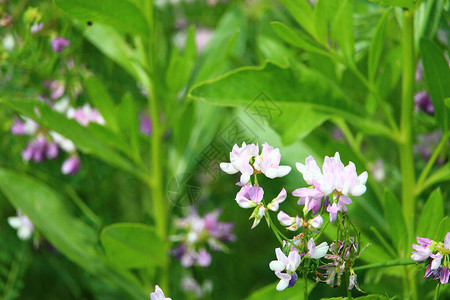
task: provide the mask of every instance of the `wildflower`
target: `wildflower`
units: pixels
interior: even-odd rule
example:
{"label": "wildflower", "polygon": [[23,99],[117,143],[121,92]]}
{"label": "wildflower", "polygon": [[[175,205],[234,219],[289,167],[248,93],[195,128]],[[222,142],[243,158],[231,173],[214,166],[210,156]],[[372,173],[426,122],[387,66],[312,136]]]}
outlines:
{"label": "wildflower", "polygon": [[[301,258],[300,254],[296,251],[290,251],[288,256],[285,255],[280,248],[276,248],[275,251],[277,260],[271,261],[269,265],[270,269],[275,272],[275,274],[280,280],[276,288],[279,292],[285,289],[290,285],[292,279],[294,281],[291,286],[294,285],[297,277],[295,273],[301,262]],[[286,273],[280,273],[285,270],[286,270]]]}
{"label": "wildflower", "polygon": [[34,231],[34,226],[30,219],[25,215],[22,214],[20,210],[17,213],[17,217],[8,217],[8,222],[11,227],[18,230],[17,234],[20,240],[29,240],[32,235]]}
{"label": "wildflower", "polygon": [[99,113],[97,109],[91,108],[90,104],[85,104],[83,107],[74,109],[75,108],[69,108],[67,112],[67,117],[70,119],[74,119],[79,123],[84,126],[87,126],[90,122],[97,123],[101,125],[105,125],[105,121],[101,114]]}
{"label": "wildflower", "polygon": [[43,22],[37,23],[39,22],[36,22],[31,26],[30,31],[32,34],[35,34],[39,32],[43,29],[44,24]]}
{"label": "wildflower", "polygon": [[43,82],[43,86],[48,90],[50,91],[50,97],[53,99],[57,99],[63,96],[63,95],[65,91],[65,84],[63,81],[59,80],[47,80]]}
{"label": "wildflower", "polygon": [[13,51],[15,47],[16,43],[13,35],[9,33],[2,39],[2,45],[4,49],[5,50],[9,52]]}
{"label": "wildflower", "polygon": [[57,157],[58,153],[57,145],[54,143],[47,144],[47,141],[44,135],[39,134],[31,143],[29,143],[22,153],[22,158],[27,161],[32,160],[36,162],[42,162],[45,158],[52,159]]}
{"label": "wildflower", "polygon": [[217,210],[207,213],[204,217],[200,217],[196,211],[192,209],[190,214],[183,218],[177,220],[176,227],[181,230],[180,234],[170,237],[174,241],[181,243],[170,252],[181,262],[183,267],[190,267],[196,264],[203,267],[208,267],[211,263],[211,256],[205,246],[208,245],[214,251],[226,250],[225,242],[235,241],[236,237],[230,232],[233,228],[233,224],[229,223],[219,222],[218,218],[221,211]]}
{"label": "wildflower", "polygon": [[63,150],[68,153],[71,153],[75,152],[76,148],[73,142],[58,133],[51,131],[50,130],[50,135],[55,143]]}
{"label": "wildflower", "polygon": [[73,155],[64,161],[64,162],[61,168],[61,170],[62,174],[68,175],[66,174],[74,175],[77,173],[81,165],[81,162],[78,156],[74,155]]}
{"label": "wildflower", "polygon": [[256,145],[252,144],[247,145],[244,141],[240,147],[236,144],[234,145],[231,153],[230,154],[230,163],[220,163],[220,168],[225,172],[229,174],[235,174],[241,171],[241,175],[240,182],[243,184],[247,184],[250,180],[250,176],[255,172],[249,161],[254,158],[258,153],[258,148]]}
{"label": "wildflower", "polygon": [[314,259],[318,259],[324,257],[328,251],[329,247],[327,243],[326,242],[322,242],[320,245],[316,246],[312,237],[310,239],[307,246],[309,251],[307,252],[307,256]]}
{"label": "wildflower", "polygon": [[420,245],[413,244],[412,247],[416,251],[412,253],[411,258],[412,259],[419,262],[423,261],[429,257],[432,251],[428,248],[432,243],[431,239],[425,238],[416,237],[417,241]]}
{"label": "wildflower", "polygon": [[286,175],[291,171],[291,167],[287,166],[279,166],[281,158],[280,150],[277,148],[275,149],[271,146],[264,142],[261,155],[257,155],[255,159],[254,166],[256,170],[261,172],[267,176],[267,177],[272,179],[278,177],[282,177]]}
{"label": "wildflower", "polygon": [[54,52],[62,52],[64,48],[70,46],[70,41],[64,38],[56,36],[51,41],[51,46]]}
{"label": "wildflower", "polygon": [[212,38],[214,33],[212,30],[205,28],[199,28],[196,30],[195,37],[195,41],[196,47],[199,53],[203,52],[209,43]]}
{"label": "wildflower", "polygon": [[237,194],[235,199],[239,206],[243,208],[249,208],[257,206],[261,201],[263,199],[264,191],[262,188],[257,185],[253,186],[249,185],[250,184],[245,184]]}
{"label": "wildflower", "polygon": [[144,114],[140,114],[139,117],[139,131],[145,135],[150,136],[152,133],[152,124],[151,120],[148,116]]}
{"label": "wildflower", "polygon": [[340,196],[338,202],[336,203],[335,201],[330,207],[330,204],[327,208],[328,213],[329,211],[330,217],[330,222],[332,222],[337,219],[337,214],[339,211],[343,212],[347,212],[347,207],[345,206],[352,203],[351,199],[345,196]]}
{"label": "wildflower", "polygon": [[39,125],[31,119],[24,117],[23,116],[24,121],[23,121],[17,117],[14,117],[13,124],[10,129],[12,134],[17,135],[34,135],[37,131],[39,127]]}
{"label": "wildflower", "polygon": [[155,287],[155,292],[152,292],[150,295],[151,300],[173,300],[170,298],[166,297],[161,289],[157,284]]}
{"label": "wildflower", "polygon": [[419,91],[421,92],[417,92],[414,96],[415,107],[415,111],[421,110],[426,113],[432,115],[434,114],[434,107],[429,94],[425,91]]}
{"label": "wildflower", "polygon": [[284,202],[287,196],[286,190],[283,187],[282,189],[275,199],[273,199],[267,206],[267,208],[275,212],[278,211],[280,202],[281,203]]}

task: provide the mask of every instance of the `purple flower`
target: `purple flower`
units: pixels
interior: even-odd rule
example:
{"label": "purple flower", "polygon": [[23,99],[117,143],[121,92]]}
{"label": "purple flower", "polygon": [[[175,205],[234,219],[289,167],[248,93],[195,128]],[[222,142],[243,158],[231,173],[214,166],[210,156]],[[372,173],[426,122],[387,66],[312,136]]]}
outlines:
{"label": "purple flower", "polygon": [[51,46],[54,52],[62,52],[64,48],[70,46],[70,41],[64,38],[56,36],[51,41]]}
{"label": "purple flower", "polygon": [[43,86],[50,91],[51,95],[49,96],[53,99],[57,99],[64,95],[65,89],[65,85],[63,81],[57,80],[47,80],[43,82]]}
{"label": "purple flower", "polygon": [[20,119],[18,117],[14,117],[13,124],[10,129],[12,134],[17,135],[34,135],[37,131],[39,127],[37,123],[32,120],[28,118],[24,118],[25,122],[24,122]]}
{"label": "purple flower", "polygon": [[139,126],[140,132],[144,134],[145,135],[150,136],[152,133],[152,123],[150,118],[146,115],[141,113],[139,116],[139,122],[140,120]]}
{"label": "purple flower", "polygon": [[243,208],[249,208],[257,206],[261,201],[263,199],[264,191],[262,188],[257,185],[253,186],[249,185],[250,184],[245,184],[237,194],[235,199],[239,206]]}
{"label": "purple flower", "polygon": [[74,155],[75,156],[70,156],[69,158],[64,161],[61,170],[62,174],[68,175],[67,174],[75,175],[78,171],[81,165],[81,161],[80,161],[79,157]]}
{"label": "purple flower", "polygon": [[431,240],[426,238],[422,238],[417,236],[416,238],[419,245],[415,244],[412,245],[412,248],[416,251],[412,253],[411,258],[412,259],[419,262],[422,261],[426,260],[432,253],[428,246],[432,244]]}
{"label": "purple flower", "polygon": [[[57,150],[55,147],[54,142],[47,146],[47,141],[44,135],[38,135],[36,139],[29,143],[22,153],[22,158],[27,161],[32,160],[36,162],[42,162],[45,158],[50,159],[57,157]],[[56,156],[55,154],[56,151]]]}
{"label": "purple flower", "polygon": [[273,199],[267,206],[267,208],[275,212],[278,211],[280,202],[281,203],[284,202],[287,196],[287,193],[285,189],[283,187],[282,189],[275,199]]}
{"label": "purple flower", "polygon": [[417,92],[414,96],[415,106],[415,111],[421,110],[426,113],[432,115],[434,114],[434,107],[431,100],[430,95],[425,91],[419,91],[421,92]]}
{"label": "purple flower", "polygon": [[74,119],[79,123],[84,126],[86,126],[91,122],[103,125],[105,124],[105,121],[101,114],[99,113],[97,109],[91,108],[90,104],[86,104],[82,107],[80,107],[75,109],[73,108],[69,108],[67,112],[67,117],[70,119]]}
{"label": "purple flower", "polygon": [[197,257],[197,264],[203,267],[208,267],[211,263],[211,257],[210,253],[203,248],[199,250]]}
{"label": "purple flower", "polygon": [[[300,264],[301,260],[300,254],[296,251],[290,251],[288,256],[285,255],[280,248],[276,248],[275,251],[277,259],[270,262],[269,267],[275,274],[280,280],[277,286],[277,290],[281,291],[287,288],[290,284],[292,277],[291,275],[295,273]],[[285,270],[286,270],[286,273],[280,273]],[[295,284],[295,279],[292,285]]]}

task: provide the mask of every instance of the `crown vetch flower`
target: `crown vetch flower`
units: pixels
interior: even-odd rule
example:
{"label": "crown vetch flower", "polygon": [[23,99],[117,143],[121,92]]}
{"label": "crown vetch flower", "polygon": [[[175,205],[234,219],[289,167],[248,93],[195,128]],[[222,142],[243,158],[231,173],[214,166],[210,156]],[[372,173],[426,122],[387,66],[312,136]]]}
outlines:
{"label": "crown vetch flower", "polygon": [[267,208],[275,212],[278,211],[280,202],[281,203],[284,202],[287,196],[287,193],[285,189],[283,187],[282,189],[275,199],[273,199],[267,206]]}
{"label": "crown vetch flower", "polygon": [[151,300],[173,300],[170,298],[166,297],[161,289],[157,284],[155,287],[155,292],[152,292],[150,295]]}
{"label": "crown vetch flower", "polygon": [[229,174],[233,174],[241,172],[241,176],[240,181],[243,184],[247,184],[250,180],[250,176],[253,174],[254,170],[249,161],[258,154],[258,148],[256,145],[252,144],[247,145],[244,141],[240,147],[236,144],[234,145],[231,153],[230,154],[230,163],[220,163],[220,168],[225,172]]}
{"label": "crown vetch flower", "polygon": [[64,38],[57,36],[51,40],[51,46],[54,52],[62,52],[64,48],[65,48],[71,45],[70,41]]}
{"label": "crown vetch flower", "polygon": [[[269,267],[275,274],[280,280],[276,288],[279,292],[285,289],[290,285],[290,281],[294,278],[295,280],[292,285],[296,283],[295,282],[297,277],[295,272],[299,266],[301,261],[301,257],[298,251],[290,251],[288,256],[285,255],[280,248],[276,248],[275,251],[277,259],[270,262]],[[286,273],[280,273],[285,270],[286,270]]]}
{"label": "crown vetch flower", "polygon": [[281,158],[280,150],[277,148],[274,149],[273,147],[264,142],[262,147],[262,151],[261,155],[257,155],[255,159],[254,166],[256,170],[266,175],[267,177],[272,179],[278,177],[282,177],[288,174],[291,170],[291,166],[280,166],[280,162]]}
{"label": "crown vetch flower", "polygon": [[317,246],[316,246],[314,241],[313,238],[310,238],[310,239],[307,246],[309,251],[308,250],[307,256],[314,259],[318,259],[324,257],[328,251],[329,247],[327,243],[328,242],[323,242]]}

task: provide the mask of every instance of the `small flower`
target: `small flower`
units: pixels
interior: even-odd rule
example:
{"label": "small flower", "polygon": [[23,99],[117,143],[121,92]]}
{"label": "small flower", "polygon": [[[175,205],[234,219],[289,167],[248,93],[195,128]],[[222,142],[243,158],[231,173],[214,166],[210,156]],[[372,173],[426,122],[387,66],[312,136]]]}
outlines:
{"label": "small flower", "polygon": [[419,262],[422,261],[426,260],[432,253],[430,249],[428,248],[432,243],[431,239],[416,237],[417,241],[420,245],[413,244],[412,247],[416,251],[412,253],[411,258],[412,259]]}
{"label": "small flower", "polygon": [[70,41],[64,38],[60,37],[56,36],[58,37],[54,37],[51,41],[51,46],[54,52],[62,52],[64,48],[70,46]]}
{"label": "small flower", "polygon": [[58,80],[47,80],[43,82],[43,86],[48,90],[50,91],[50,97],[53,99],[57,99],[63,96],[65,91],[65,85],[64,81]]}
{"label": "small flower", "polygon": [[150,295],[151,300],[173,300],[170,298],[166,297],[161,289],[157,284],[155,287],[155,292],[152,292]]}
{"label": "small flower", "polygon": [[347,212],[347,207],[345,206],[352,203],[352,202],[350,198],[345,196],[340,196],[338,202],[328,206],[327,209],[330,215],[330,222],[332,222],[336,220],[338,212],[340,211],[343,212]]}
{"label": "small flower", "polygon": [[26,135],[31,136],[36,134],[38,130],[39,126],[36,122],[31,119],[24,117],[23,116],[24,121],[20,120],[18,117],[14,117],[13,125],[12,125],[10,129],[12,134],[17,135]]}
{"label": "small flower", "polygon": [[139,131],[145,135],[150,136],[152,133],[152,123],[150,118],[146,115],[142,113],[139,116]]}
{"label": "small flower", "polygon": [[320,245],[316,246],[312,237],[308,242],[308,245],[307,245],[309,252],[308,250],[307,256],[314,259],[319,259],[325,256],[328,251],[329,247],[327,243],[326,242],[322,242]]}
{"label": "small flower", "polygon": [[415,94],[414,97],[415,106],[414,107],[415,111],[417,111],[421,110],[426,113],[432,115],[434,114],[434,107],[429,94],[425,91],[420,91]]}
{"label": "small flower", "polygon": [[220,163],[220,168],[225,172],[229,174],[234,174],[240,172],[242,173],[240,180],[241,184],[247,184],[250,180],[250,176],[253,174],[254,170],[249,161],[258,154],[258,148],[256,145],[252,144],[247,145],[244,141],[240,147],[236,144],[234,145],[231,153],[230,154],[230,163]]}
{"label": "small flower", "polygon": [[20,240],[29,240],[32,235],[34,231],[34,226],[30,219],[25,215],[23,215],[19,210],[17,213],[17,217],[8,217],[8,222],[11,227],[18,230],[17,234]]}
{"label": "small flower", "polygon": [[61,169],[62,174],[68,175],[66,174],[74,175],[77,173],[81,165],[81,162],[78,156],[74,155],[64,161],[62,166]]}
{"label": "small flower", "polygon": [[31,26],[30,31],[32,34],[35,34],[39,32],[43,29],[44,24],[43,22],[37,23],[39,22],[36,22]]}
{"label": "small flower", "polygon": [[271,210],[275,212],[278,211],[279,207],[279,204],[283,202],[286,199],[287,195],[286,190],[283,188],[276,198],[275,198],[269,203],[267,207]]}
{"label": "small flower", "polygon": [[312,219],[311,218],[308,222],[312,227],[317,229],[321,227],[323,223],[323,219],[321,215],[318,215]]}
{"label": "small flower", "polygon": [[203,248],[199,250],[197,257],[197,264],[203,267],[208,267],[211,263],[211,256],[209,252],[205,249]]}
{"label": "small flower", "polygon": [[272,179],[278,177],[282,177],[286,175],[291,171],[291,167],[287,166],[279,166],[281,158],[280,150],[277,148],[275,149],[271,146],[264,142],[261,155],[257,155],[255,159],[254,165],[255,169],[261,172],[267,176],[267,177]]}
{"label": "small flower", "polygon": [[285,213],[286,212],[280,211],[277,216],[277,218],[282,225],[285,226],[290,226],[294,224],[296,219],[295,217],[292,217]]}
{"label": "small flower", "polygon": [[105,121],[101,114],[99,113],[97,109],[92,108],[89,104],[85,104],[83,107],[74,109],[75,108],[69,108],[67,112],[67,117],[70,119],[74,119],[79,123],[84,126],[86,126],[91,122],[96,123],[101,125],[105,125]]}
{"label": "small flower", "polygon": [[237,194],[235,199],[239,206],[243,208],[249,208],[257,206],[261,201],[263,198],[264,194],[264,190],[260,187],[258,185],[252,186],[248,184],[245,184]]}
{"label": "small flower", "polygon": [[57,133],[52,131],[50,131],[50,135],[53,139],[54,142],[63,150],[68,153],[72,153],[77,149],[72,141]]}
{"label": "small flower", "polygon": [[22,153],[22,158],[26,161],[32,160],[36,162],[41,162],[45,159],[52,159],[56,157],[58,153],[57,152],[57,146],[55,150],[56,145],[53,143],[50,144],[50,148],[44,135],[39,134],[31,143],[29,143]]}
{"label": "small flower", "polygon": [[[290,251],[288,256],[285,255],[280,248],[276,248],[275,251],[277,260],[271,261],[269,265],[270,269],[275,272],[275,274],[280,280],[276,288],[279,292],[285,289],[289,286],[293,286],[295,284],[297,277],[295,273],[301,262],[301,258],[300,254],[296,251]],[[282,273],[280,272],[286,270],[286,273]],[[291,284],[291,280],[293,281]]]}

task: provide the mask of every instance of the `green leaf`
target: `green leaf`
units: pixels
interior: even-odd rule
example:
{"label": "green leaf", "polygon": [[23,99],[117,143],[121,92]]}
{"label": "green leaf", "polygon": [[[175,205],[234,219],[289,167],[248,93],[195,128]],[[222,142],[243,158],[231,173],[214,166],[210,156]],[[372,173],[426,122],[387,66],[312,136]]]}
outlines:
{"label": "green leaf", "polygon": [[149,30],[147,20],[138,8],[132,3],[126,0],[109,0],[105,1],[79,0],[54,0],[56,5],[71,16],[85,22],[89,21],[101,23],[115,27],[118,31],[135,34],[139,34],[146,38],[149,36]]}
{"label": "green leaf", "polygon": [[354,34],[353,11],[353,0],[342,0],[338,11],[333,24],[332,25],[332,36],[337,43],[343,54],[346,59],[351,62],[353,61],[354,51]]}
{"label": "green leaf", "polygon": [[424,71],[424,75],[429,91],[435,111],[437,121],[438,121],[443,132],[447,131],[449,127],[450,111],[445,105],[444,100],[450,96],[450,68],[443,54],[443,52],[435,43],[428,39],[422,39],[420,42],[420,48],[422,56]]}
{"label": "green leaf", "polygon": [[99,139],[100,134],[105,134],[104,130],[100,131],[95,129],[91,129],[91,126],[87,127],[83,127],[79,123],[72,119],[67,119],[67,117],[53,110],[46,104],[39,101],[20,99],[0,99],[0,103],[4,103],[21,114],[34,120],[42,126],[55,131],[73,141],[79,150],[87,154],[93,155],[116,167],[120,168],[136,176],[145,180],[145,175],[128,160],[122,156],[103,142],[104,138]]}
{"label": "green leaf", "polygon": [[278,22],[270,22],[273,29],[277,34],[281,38],[286,42],[294,46],[302,49],[308,51],[320,54],[327,56],[328,54],[317,45],[314,40],[313,40],[308,36],[300,31],[295,32],[290,28],[282,23]]}
{"label": "green leaf", "polygon": [[[372,134],[391,134],[374,121],[358,115],[363,115],[363,110],[354,102],[336,85],[321,74],[302,65],[295,66],[291,69],[286,69],[269,62],[261,66],[240,68],[230,72],[218,78],[201,83],[195,86],[190,90],[189,95],[193,99],[207,102],[217,106],[251,108],[256,96],[263,92],[267,95],[270,100],[278,106],[281,113],[296,111],[298,112],[309,107],[321,112],[331,115],[337,114],[346,118],[361,129]],[[282,118],[274,117],[272,121],[277,122]]]}
{"label": "green leaf", "polygon": [[401,251],[406,248],[407,244],[407,230],[400,203],[392,192],[386,189],[384,197],[384,209],[385,217],[393,243],[395,244],[397,250]]}
{"label": "green leaf", "polygon": [[85,86],[91,100],[94,105],[99,111],[104,118],[106,122],[106,127],[111,128],[114,132],[118,132],[118,126],[116,118],[117,112],[114,102],[103,84],[100,80],[95,77],[89,77],[85,79]]}
{"label": "green leaf", "polygon": [[138,114],[135,101],[132,96],[128,91],[122,98],[120,104],[120,109],[121,113],[119,117],[121,126],[122,132],[125,138],[129,140],[134,159],[140,162],[140,155],[139,132],[139,127]]}
{"label": "green leaf", "polygon": [[314,8],[314,16],[316,36],[317,41],[323,45],[326,45],[328,42],[328,27],[327,20],[328,22],[327,13],[327,5],[326,1],[330,1],[328,0],[318,0]]}
{"label": "green leaf", "polygon": [[148,88],[149,84],[148,76],[139,63],[138,56],[135,50],[130,47],[122,36],[112,27],[100,24],[94,24],[84,31],[84,37],[103,53],[105,55],[120,66],[145,87]]}
{"label": "green leaf", "polygon": [[441,221],[438,226],[436,232],[434,236],[434,239],[437,241],[443,241],[445,237],[445,236],[449,230],[450,226],[450,218],[447,216],[445,216]]}
{"label": "green leaf", "polygon": [[119,223],[105,227],[101,234],[101,242],[108,258],[118,265],[124,268],[141,268],[152,267],[156,265],[164,265],[167,261],[167,254],[165,253],[164,244],[154,231],[152,227],[143,224]]}
{"label": "green leaf", "polygon": [[441,192],[439,188],[436,188],[431,194],[426,202],[421,214],[417,228],[417,236],[421,237],[432,238],[430,239],[440,238],[435,236],[437,230],[441,221],[444,216],[444,205],[443,198]]}
{"label": "green leaf", "polygon": [[[293,287],[285,289],[284,291],[277,291],[276,288],[277,283],[270,284],[252,293],[246,300],[300,300],[304,299],[303,294],[304,296],[304,282],[300,277],[297,282]],[[315,287],[315,283],[311,281],[308,281],[308,288],[309,292]],[[279,280],[274,275],[274,280]]]}
{"label": "green leaf", "polygon": [[115,269],[115,267],[110,266],[106,259],[97,249],[98,241],[97,232],[80,220],[74,217],[66,208],[63,203],[63,199],[53,190],[42,182],[23,174],[17,172],[4,169],[0,169],[0,189],[12,204],[30,218],[34,225],[57,250],[71,260],[79,265],[85,270],[96,275],[100,278],[112,282],[123,289],[128,292],[133,299],[144,299],[146,294],[134,276],[127,272]]}
{"label": "green leaf", "polygon": [[11,203],[31,219],[33,223],[55,247],[71,260],[79,264],[89,271],[94,271],[99,267],[99,263],[93,263],[96,259],[96,251],[94,246],[96,242],[96,232],[79,220],[70,215],[64,206],[61,198],[52,189],[40,182],[34,179],[16,172],[3,169],[0,169],[0,188]]}
{"label": "green leaf", "polygon": [[368,61],[368,72],[369,80],[373,81],[375,77],[376,72],[378,68],[379,63],[383,48],[384,48],[387,17],[391,10],[389,9],[385,11],[385,12],[378,23],[376,27],[374,37],[373,37],[369,48]]}
{"label": "green leaf", "polygon": [[313,10],[310,3],[308,1],[304,0],[290,1],[292,0],[281,0],[281,1],[298,23],[300,25],[311,35],[315,37],[316,36]]}
{"label": "green leaf", "polygon": [[409,8],[413,8],[415,5],[415,0],[369,0],[373,2],[378,2],[382,5],[390,5],[400,7]]}

